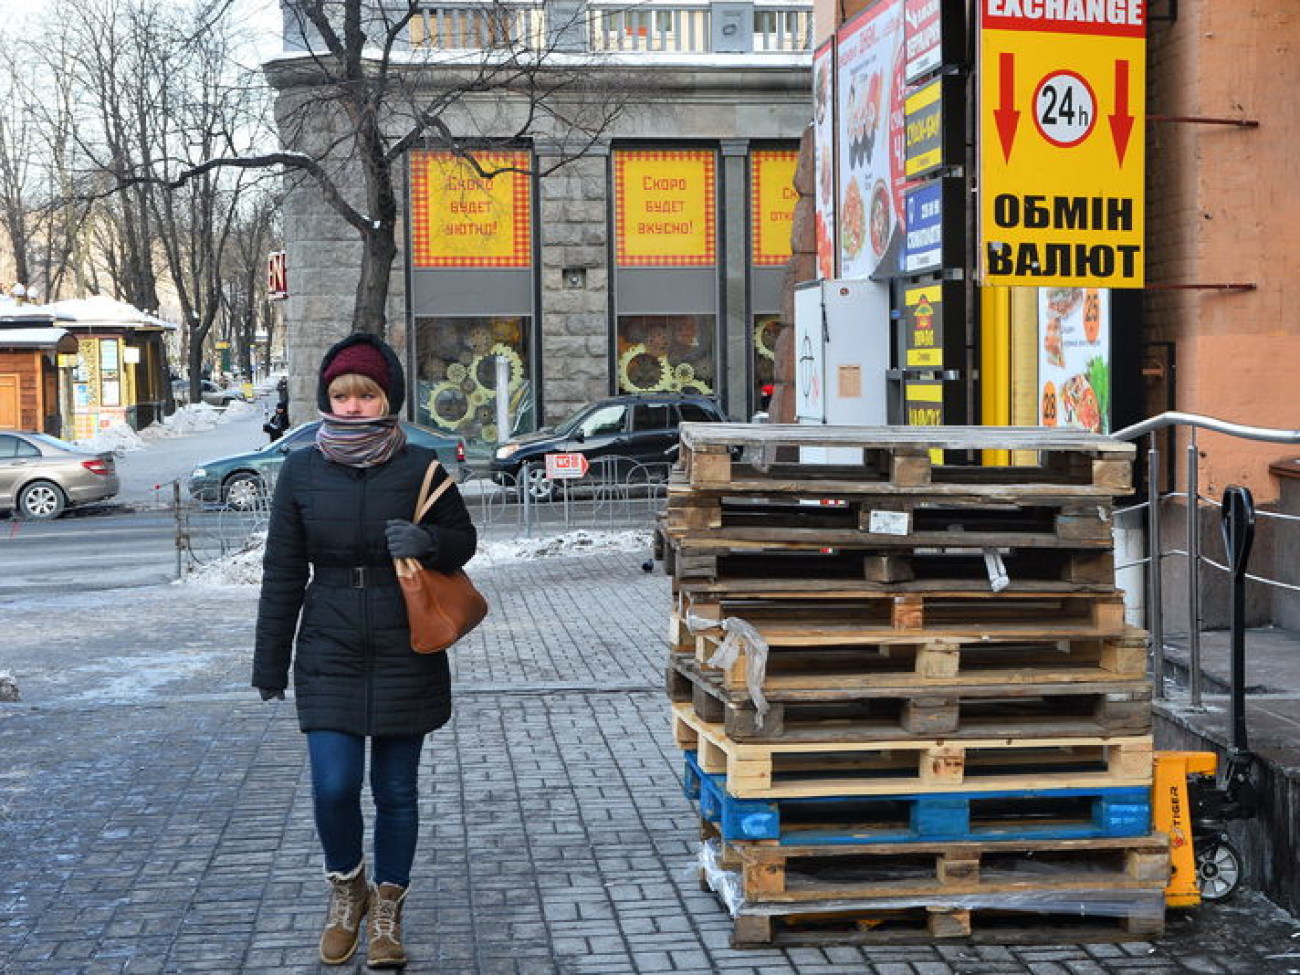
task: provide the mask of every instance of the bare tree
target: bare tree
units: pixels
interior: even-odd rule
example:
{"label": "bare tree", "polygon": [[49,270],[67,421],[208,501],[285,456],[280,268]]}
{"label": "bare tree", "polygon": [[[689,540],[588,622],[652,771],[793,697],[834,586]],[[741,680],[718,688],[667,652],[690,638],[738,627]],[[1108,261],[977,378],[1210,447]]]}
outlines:
{"label": "bare tree", "polygon": [[578,56],[570,37],[578,22],[554,24],[541,36],[513,29],[515,8],[505,3],[486,4],[480,14],[480,54],[447,59],[435,46],[411,47],[411,26],[422,5],[416,0],[281,0],[287,18],[310,43],[302,58],[268,68],[273,85],[294,91],[282,99],[280,118],[284,151],[212,158],[181,177],[190,180],[218,167],[280,167],[297,183],[311,181],[333,211],[357,233],[362,251],[352,316],[352,330],[384,334],[400,216],[398,183],[403,156],[415,148],[442,148],[458,153],[484,177],[498,174],[478,165],[473,150],[544,135],[558,150],[542,175],[586,153],[624,108],[608,75],[597,81],[590,60]]}

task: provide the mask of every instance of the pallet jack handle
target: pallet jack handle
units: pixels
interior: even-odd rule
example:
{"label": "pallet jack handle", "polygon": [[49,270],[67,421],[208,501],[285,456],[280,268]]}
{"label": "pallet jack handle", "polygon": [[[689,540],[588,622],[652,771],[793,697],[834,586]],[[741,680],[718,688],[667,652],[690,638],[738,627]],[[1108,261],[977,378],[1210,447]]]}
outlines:
{"label": "pallet jack handle", "polygon": [[1231,744],[1234,754],[1249,751],[1244,709],[1245,669],[1245,590],[1246,572],[1255,532],[1255,511],[1251,492],[1246,487],[1231,485],[1225,489],[1222,501],[1222,519],[1221,526],[1229,568],[1232,576],[1230,633],[1231,639]]}

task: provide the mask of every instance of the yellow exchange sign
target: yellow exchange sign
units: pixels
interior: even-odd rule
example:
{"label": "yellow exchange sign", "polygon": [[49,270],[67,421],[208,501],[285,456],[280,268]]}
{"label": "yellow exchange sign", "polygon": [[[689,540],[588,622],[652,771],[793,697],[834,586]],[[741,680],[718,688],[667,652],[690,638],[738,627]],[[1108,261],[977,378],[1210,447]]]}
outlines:
{"label": "yellow exchange sign", "polygon": [[980,274],[984,284],[1141,287],[1144,279],[1143,239],[1145,36],[1145,0],[980,0],[979,139],[980,197]]}

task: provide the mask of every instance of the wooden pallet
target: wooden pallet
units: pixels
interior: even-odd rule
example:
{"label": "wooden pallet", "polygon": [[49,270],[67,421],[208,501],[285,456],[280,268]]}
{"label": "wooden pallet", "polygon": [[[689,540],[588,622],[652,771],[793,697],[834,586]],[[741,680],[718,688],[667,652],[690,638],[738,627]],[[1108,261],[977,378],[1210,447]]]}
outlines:
{"label": "wooden pallet", "polygon": [[[671,568],[674,592],[708,592],[710,587],[729,593],[789,589],[811,591],[816,583],[832,582],[844,589],[856,582],[859,588],[900,593],[976,588],[993,592],[993,579],[981,547],[888,547],[864,537],[783,543],[779,545],[738,543],[726,536],[715,539],[674,543],[672,556],[665,564]],[[1076,592],[1116,592],[1114,551],[1110,546],[1072,549],[1004,548],[997,551],[1002,562],[1004,591],[1016,594],[1056,594]]]}
{"label": "wooden pallet", "polygon": [[1128,838],[937,843],[933,842],[851,846],[789,846],[760,842],[721,842],[719,859],[723,868],[739,874],[742,895],[747,903],[789,903],[867,898],[913,899],[948,895],[1022,895],[1050,899],[1057,890],[1110,892],[1143,891],[1165,888],[1170,876],[1170,839],[1162,833]]}
{"label": "wooden pallet", "polygon": [[995,684],[932,683],[923,687],[880,687],[846,686],[829,677],[811,686],[789,687],[769,670],[761,690],[768,708],[761,715],[747,691],[728,687],[717,670],[698,663],[692,654],[672,654],[666,672],[666,687],[671,701],[690,704],[702,720],[723,725],[728,736],[737,741],[859,741],[942,735],[955,738],[1017,737],[1085,737],[1148,734],[1152,727],[1151,686],[1145,678],[1088,683],[1058,682]]}
{"label": "wooden pallet", "polygon": [[[800,646],[770,645],[761,687],[789,693],[824,687],[831,682],[849,694],[857,690],[922,689],[953,684],[1005,687],[1058,683],[1086,684],[1138,679],[1145,674],[1147,655],[1145,631],[1130,629],[1118,637],[1056,637],[1052,634],[991,635],[987,638],[954,632],[929,635],[878,634],[875,640],[837,645]],[[747,661],[743,656],[724,670],[708,664],[717,648],[719,634],[692,634],[677,617],[669,639],[674,651],[692,654],[701,670],[716,675],[725,690],[736,695],[747,691]]]}
{"label": "wooden pallet", "polygon": [[1138,837],[1150,834],[1152,826],[1152,800],[1149,786],[1066,789],[1030,789],[867,796],[757,800],[736,798],[726,793],[725,776],[706,773],[699,766],[695,752],[685,752],[683,787],[685,796],[698,804],[702,825],[711,825],[712,833],[727,841],[773,841],[786,846],[828,846],[969,841],[990,842]]}
{"label": "wooden pallet", "polygon": [[926,592],[866,591],[851,599],[828,596],[820,599],[803,597],[790,600],[727,598],[711,601],[695,596],[689,610],[698,619],[722,619],[733,615],[747,620],[772,636],[768,641],[792,645],[839,644],[851,637],[853,642],[871,642],[870,634],[885,631],[957,631],[982,637],[1049,631],[1058,637],[1119,635],[1126,629],[1124,601],[1121,593],[1057,593],[993,592],[971,588]]}
{"label": "wooden pallet", "polygon": [[1130,892],[1123,899],[1094,891],[1080,891],[1072,899],[1065,890],[1037,910],[1028,909],[1025,899],[1016,895],[975,908],[967,906],[967,899],[937,897],[922,899],[910,906],[887,906],[894,902],[845,901],[784,905],[745,905],[732,912],[733,928],[730,944],[734,949],[848,945],[877,946],[927,944],[1055,945],[1153,940],[1164,933],[1164,890]]}
{"label": "wooden pallet", "polygon": [[[1131,493],[1135,445],[1078,431],[1004,427],[855,427],[784,424],[683,424],[681,430],[681,465],[685,481],[694,488],[763,493],[775,490],[835,494],[880,493],[890,484],[902,494],[917,493],[918,488],[931,497],[946,495],[1016,500],[1080,496],[1111,498]],[[970,452],[989,450],[1035,451],[1040,465],[1007,467],[937,465],[931,462],[931,450]],[[861,450],[862,463],[827,465],[800,461],[821,448]]]}
{"label": "wooden pallet", "polygon": [[1023,503],[941,498],[856,496],[808,499],[796,495],[734,496],[717,492],[704,492],[677,483],[670,487],[662,522],[665,531],[673,539],[705,543],[719,537],[735,539],[737,543],[831,539],[832,543],[866,536],[882,545],[913,546],[962,544],[967,547],[1052,547],[1086,545],[1107,546],[1113,543],[1112,505],[1095,499]]}
{"label": "wooden pallet", "polygon": [[726,792],[739,798],[773,798],[811,796],[892,795],[919,792],[1106,786],[1149,786],[1152,780],[1152,740],[1149,735],[1101,738],[984,739],[954,740],[939,738],[847,743],[823,742],[740,743],[727,736],[723,725],[702,721],[689,704],[673,704],[672,708],[675,739],[680,748],[696,750],[702,771],[726,776]]}

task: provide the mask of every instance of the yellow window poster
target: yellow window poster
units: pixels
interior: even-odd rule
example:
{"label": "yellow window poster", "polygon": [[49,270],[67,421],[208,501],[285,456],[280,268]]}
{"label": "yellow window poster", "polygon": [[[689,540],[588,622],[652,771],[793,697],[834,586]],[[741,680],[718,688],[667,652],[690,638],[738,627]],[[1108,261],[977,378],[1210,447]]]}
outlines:
{"label": "yellow window poster", "polygon": [[468,161],[448,151],[418,151],[410,154],[413,266],[419,268],[528,268],[532,266],[531,160],[527,152],[474,152],[478,166],[492,177],[482,176]]}
{"label": "yellow window poster", "polygon": [[716,156],[712,150],[622,150],[614,155],[616,208],[615,225],[617,265],[627,267],[706,267],[716,264]]}
{"label": "yellow window poster", "polygon": [[794,150],[756,150],[751,155],[751,213],[752,263],[756,266],[779,266],[787,263],[792,253],[791,238],[795,206],[798,196],[794,186],[794,176],[799,154]]}

